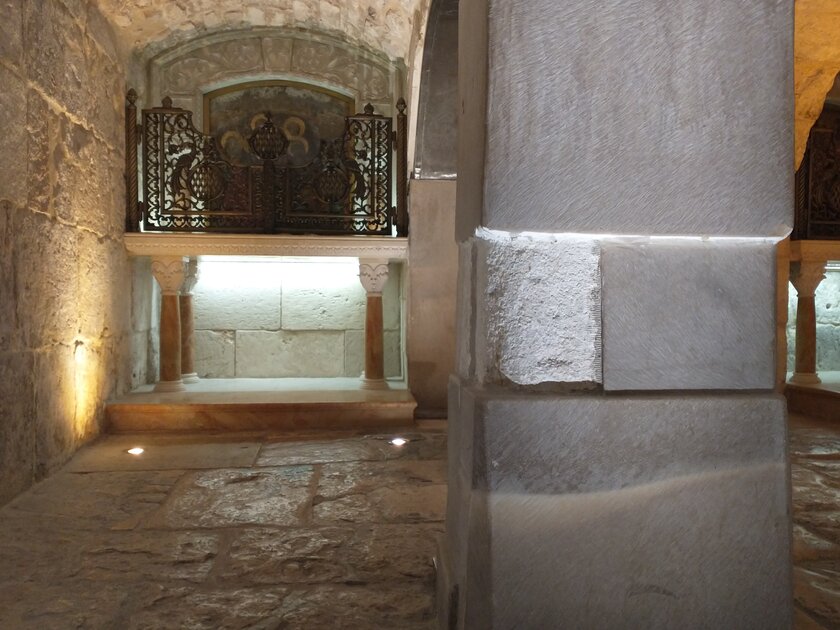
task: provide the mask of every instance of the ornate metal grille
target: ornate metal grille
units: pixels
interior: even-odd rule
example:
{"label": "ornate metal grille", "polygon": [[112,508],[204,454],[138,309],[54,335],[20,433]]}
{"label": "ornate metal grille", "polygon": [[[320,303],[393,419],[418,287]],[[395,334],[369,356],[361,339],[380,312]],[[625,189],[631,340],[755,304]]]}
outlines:
{"label": "ornate metal grille", "polygon": [[[392,235],[395,224],[399,237],[407,234],[407,214],[404,199],[393,206],[394,185],[393,164],[394,143],[404,152],[406,141],[395,137],[392,119],[375,114],[371,104],[363,112],[346,118],[342,137],[322,141],[316,158],[305,166],[293,166],[287,152],[289,141],[272,122],[270,111],[248,140],[250,151],[262,161],[260,166],[235,165],[221,156],[214,139],[195,129],[190,111],[172,106],[171,99],[165,98],[161,107],[142,110],[142,202],[138,202],[135,94],[131,92],[127,106],[126,154],[127,184],[127,231],[208,232],[347,234]],[[399,107],[398,130],[405,130],[405,106],[402,100]],[[405,184],[396,187],[399,194],[405,195]]]}

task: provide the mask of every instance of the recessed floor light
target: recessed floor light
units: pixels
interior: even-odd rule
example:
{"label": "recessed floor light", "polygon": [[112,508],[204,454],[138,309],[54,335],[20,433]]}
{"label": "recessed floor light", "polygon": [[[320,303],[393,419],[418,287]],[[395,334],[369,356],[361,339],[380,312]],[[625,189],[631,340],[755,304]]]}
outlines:
{"label": "recessed floor light", "polygon": [[142,454],[143,452],[144,454],[144,449],[141,447],[134,447],[132,448],[127,450],[127,453],[137,456]]}
{"label": "recessed floor light", "polygon": [[397,437],[390,440],[390,444],[394,445],[395,446],[400,447],[406,444],[409,441],[406,439],[401,437]]}

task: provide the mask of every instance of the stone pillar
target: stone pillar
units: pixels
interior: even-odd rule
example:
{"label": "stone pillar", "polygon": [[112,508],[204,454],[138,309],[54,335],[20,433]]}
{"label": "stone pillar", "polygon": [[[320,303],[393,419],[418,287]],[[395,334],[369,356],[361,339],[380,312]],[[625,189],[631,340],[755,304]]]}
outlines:
{"label": "stone pillar", "polygon": [[198,382],[199,378],[194,368],[193,342],[194,326],[193,303],[193,296],[192,292],[198,279],[198,260],[193,257],[188,260],[184,282],[181,288],[179,299],[181,334],[181,379],[186,384]]}
{"label": "stone pillar", "polygon": [[158,392],[173,392],[185,390],[181,375],[181,325],[179,299],[179,291],[184,282],[185,272],[185,259],[179,255],[174,257],[154,257],[152,261],[152,272],[161,289],[160,336],[160,378],[154,389]]}
{"label": "stone pillar", "polygon": [[367,293],[365,327],[365,370],[361,385],[363,389],[387,389],[387,383],[384,377],[384,359],[382,291],[388,279],[389,270],[387,260],[360,259],[359,270],[360,281]]}
{"label": "stone pillar", "polygon": [[791,281],[797,292],[797,310],[795,352],[795,371],[791,379],[792,383],[807,384],[815,384],[821,382],[816,369],[816,354],[817,350],[816,327],[815,293],[819,285],[825,276],[825,262],[803,261],[791,264]]}
{"label": "stone pillar", "polygon": [[789,628],[793,625],[785,400],[775,391],[776,243],[792,223],[792,0],[761,4],[651,1],[461,0],[459,27],[459,140],[457,237],[460,242],[456,371],[450,385],[447,523],[438,576],[443,628]]}

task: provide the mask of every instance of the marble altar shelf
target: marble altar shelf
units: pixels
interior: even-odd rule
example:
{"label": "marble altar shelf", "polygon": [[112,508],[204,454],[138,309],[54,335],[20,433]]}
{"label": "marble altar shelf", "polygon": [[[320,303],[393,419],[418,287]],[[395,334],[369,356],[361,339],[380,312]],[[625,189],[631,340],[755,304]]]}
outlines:
{"label": "marble altar shelf", "polygon": [[136,256],[276,256],[351,257],[396,260],[406,260],[408,256],[408,238],[377,236],[319,236],[279,234],[275,235],[220,234],[214,233],[126,233],[124,242],[129,255]]}

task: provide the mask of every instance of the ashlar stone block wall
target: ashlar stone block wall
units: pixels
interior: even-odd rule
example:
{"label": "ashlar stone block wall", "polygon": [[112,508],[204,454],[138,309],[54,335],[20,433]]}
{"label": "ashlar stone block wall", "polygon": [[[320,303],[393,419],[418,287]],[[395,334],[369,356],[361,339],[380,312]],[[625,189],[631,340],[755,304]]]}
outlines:
{"label": "ashlar stone block wall", "polygon": [[[198,375],[205,378],[262,377],[358,377],[364,369],[364,333],[366,294],[358,279],[358,263],[354,260],[326,261],[301,260],[267,261],[241,259],[237,261],[208,259],[199,262],[199,279],[194,291],[195,338],[195,362]],[[399,377],[402,373],[402,299],[401,265],[391,263],[389,279],[383,292],[385,361],[385,377]]]}
{"label": "ashlar stone block wall", "polygon": [[[815,302],[817,321],[817,371],[840,371],[840,268],[830,268],[826,271],[825,278],[820,284],[815,296]],[[794,372],[795,354],[797,295],[794,287],[789,284],[789,293],[787,335],[787,372]]]}
{"label": "ashlar stone block wall", "polygon": [[132,273],[122,242],[124,195],[122,176],[122,102],[124,69],[112,30],[93,3],[82,0],[6,0],[0,4],[0,264],[0,505],[64,463],[79,445],[95,436],[102,426],[104,400],[129,388],[132,378],[129,365],[131,289]]}

